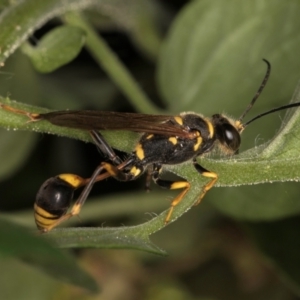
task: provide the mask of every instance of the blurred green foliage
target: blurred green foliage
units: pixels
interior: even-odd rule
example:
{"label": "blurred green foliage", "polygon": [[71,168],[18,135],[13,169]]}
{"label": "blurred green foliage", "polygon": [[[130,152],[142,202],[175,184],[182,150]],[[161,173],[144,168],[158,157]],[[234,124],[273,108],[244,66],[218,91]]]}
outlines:
{"label": "blurred green foliage", "polygon": [[[269,59],[273,67],[269,83],[247,119],[261,112],[290,101],[299,79],[300,3],[296,0],[282,1],[278,0],[228,1],[217,0],[173,1],[120,0],[108,1],[94,0],[40,1],[27,0],[23,1],[1,1],[0,60],[3,66],[0,75],[0,95],[28,104],[55,109],[90,109],[145,112],[164,111],[173,114],[183,111],[195,111],[208,116],[224,112],[239,117],[254,95],[265,71],[261,58]],[[59,173],[72,172],[88,177],[101,159],[94,146],[70,139],[34,133],[1,129],[0,138],[2,218],[10,221],[3,221],[0,249],[1,256],[0,296],[4,299],[225,299],[297,299],[300,293],[298,226],[299,220],[298,184],[290,182],[269,182],[299,179],[298,162],[298,134],[299,122],[289,122],[289,127],[275,138],[283,144],[258,147],[274,137],[281,125],[285,125],[289,117],[282,118],[275,114],[251,124],[244,132],[241,151],[253,148],[235,161],[208,159],[203,160],[203,166],[220,173],[220,186],[235,185],[233,178],[243,178],[252,171],[257,179],[265,175],[255,169],[255,155],[271,153],[268,163],[272,168],[281,157],[283,165],[267,175],[264,185],[216,188],[209,192],[202,204],[152,236],[152,240],[169,253],[169,257],[158,257],[148,253],[116,250],[82,250],[75,255],[79,263],[100,286],[101,292],[95,296],[61,282],[75,282],[85,272],[75,265],[63,278],[57,276],[61,268],[71,268],[43,253],[44,241],[17,227],[14,222],[33,228],[32,206],[36,191],[44,180]],[[134,182],[124,183],[108,180],[96,186],[81,215],[81,224],[76,218],[63,225],[81,225],[104,228],[101,232],[110,231],[110,227],[117,227],[114,238],[97,236],[99,248],[109,244],[113,248],[126,247],[164,253],[147,240],[151,226],[129,227],[129,239],[121,240],[119,234],[125,226],[141,224],[167,208],[170,202],[165,199],[177,194],[153,187],[154,191],[147,195],[143,193],[144,180]],[[75,30],[71,51],[64,47],[73,36],[69,31],[51,41],[44,38],[60,26],[74,26],[74,20],[85,20],[96,34],[94,40],[90,40],[86,30]],[[55,230],[49,237],[61,245],[71,247],[76,230],[80,238],[80,229]],[[129,151],[136,137],[128,136],[118,144],[120,137],[111,135],[107,139],[118,149]],[[177,174],[191,176],[196,195],[203,181],[192,173],[188,165],[172,171]],[[29,249],[30,259],[10,241],[36,245]],[[59,283],[23,263],[51,271]],[[37,58],[42,70],[54,70],[47,74],[41,74],[35,70],[31,61]],[[93,283],[82,280],[81,286],[93,291]],[[182,211],[187,209],[194,203],[192,198],[181,207]],[[74,55],[80,51],[84,40],[86,48],[74,59]],[[71,253],[62,253],[68,257],[73,262]],[[42,262],[38,259],[39,255],[48,259]],[[29,42],[34,51],[27,51]],[[73,239],[68,241],[68,234],[73,234]],[[257,182],[251,176],[250,183]],[[245,168],[241,163],[245,158]]]}

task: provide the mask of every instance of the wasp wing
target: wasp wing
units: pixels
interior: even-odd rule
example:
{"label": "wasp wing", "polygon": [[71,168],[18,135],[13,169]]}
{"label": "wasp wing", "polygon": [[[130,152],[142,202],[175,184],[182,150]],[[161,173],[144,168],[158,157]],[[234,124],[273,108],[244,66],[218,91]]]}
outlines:
{"label": "wasp wing", "polygon": [[37,115],[39,119],[46,120],[55,125],[86,130],[127,130],[137,132],[141,132],[186,137],[190,136],[187,129],[175,122],[174,117],[167,115],[157,115],[134,113],[111,112],[107,111],[79,110],[72,110],[68,111],[56,111]]}

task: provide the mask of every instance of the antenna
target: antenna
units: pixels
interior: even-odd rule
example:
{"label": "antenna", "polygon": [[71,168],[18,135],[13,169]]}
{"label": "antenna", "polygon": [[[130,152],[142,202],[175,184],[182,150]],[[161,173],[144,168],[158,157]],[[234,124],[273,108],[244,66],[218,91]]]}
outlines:
{"label": "antenna", "polygon": [[252,100],[246,109],[243,113],[238,120],[239,123],[241,123],[241,122],[245,116],[253,106],[256,101],[262,92],[269,78],[271,70],[271,66],[270,62],[265,59],[262,60],[267,64],[267,70],[263,80],[260,86]]}
{"label": "antenna", "polygon": [[282,110],[300,106],[300,102],[298,102],[292,103],[275,108],[260,114],[251,119],[245,123],[243,124],[241,124],[241,120],[244,118],[247,113],[252,107],[263,90],[269,78],[271,70],[271,64],[265,59],[262,60],[267,64],[267,70],[263,80],[257,92],[252,100],[244,112],[238,120],[237,123],[238,121],[241,125],[242,130],[251,123],[256,120],[266,115]]}
{"label": "antenna", "polygon": [[268,111],[260,114],[243,124],[242,125],[243,129],[248,125],[254,121],[266,115],[282,110],[294,107],[296,107],[300,106],[300,102],[296,102],[294,103],[290,103],[290,104],[275,108]]}

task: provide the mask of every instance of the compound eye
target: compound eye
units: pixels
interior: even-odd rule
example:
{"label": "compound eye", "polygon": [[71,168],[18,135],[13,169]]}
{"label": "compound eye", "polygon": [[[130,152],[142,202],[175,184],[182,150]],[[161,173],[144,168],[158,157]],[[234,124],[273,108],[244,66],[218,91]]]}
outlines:
{"label": "compound eye", "polygon": [[230,124],[223,124],[223,130],[224,136],[223,134],[224,141],[228,148],[233,151],[236,152],[239,148],[241,141],[239,132],[237,131],[235,127],[234,127]]}

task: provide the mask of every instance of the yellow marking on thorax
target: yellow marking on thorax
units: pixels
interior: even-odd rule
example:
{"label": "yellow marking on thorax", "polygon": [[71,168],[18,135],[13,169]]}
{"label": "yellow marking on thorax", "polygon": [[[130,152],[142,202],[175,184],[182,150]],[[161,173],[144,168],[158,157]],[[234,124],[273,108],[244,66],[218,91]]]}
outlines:
{"label": "yellow marking on thorax", "polygon": [[175,137],[171,137],[167,140],[170,142],[174,145],[178,144],[177,143],[177,138]]}
{"label": "yellow marking on thorax", "polygon": [[142,144],[138,143],[136,147],[135,148],[136,156],[141,160],[143,160],[145,157],[144,150]]}
{"label": "yellow marking on thorax", "polygon": [[179,116],[175,116],[174,119],[179,125],[183,125],[183,121],[182,117]]}
{"label": "yellow marking on thorax", "polygon": [[204,119],[207,124],[209,133],[209,137],[212,138],[214,134],[214,129],[213,125],[208,119]]}
{"label": "yellow marking on thorax", "polygon": [[197,140],[193,148],[194,151],[197,151],[201,145],[203,140],[201,136],[200,136],[196,138],[198,139]]}
{"label": "yellow marking on thorax", "polygon": [[146,136],[146,139],[150,139],[153,138],[154,134],[150,134]]}

